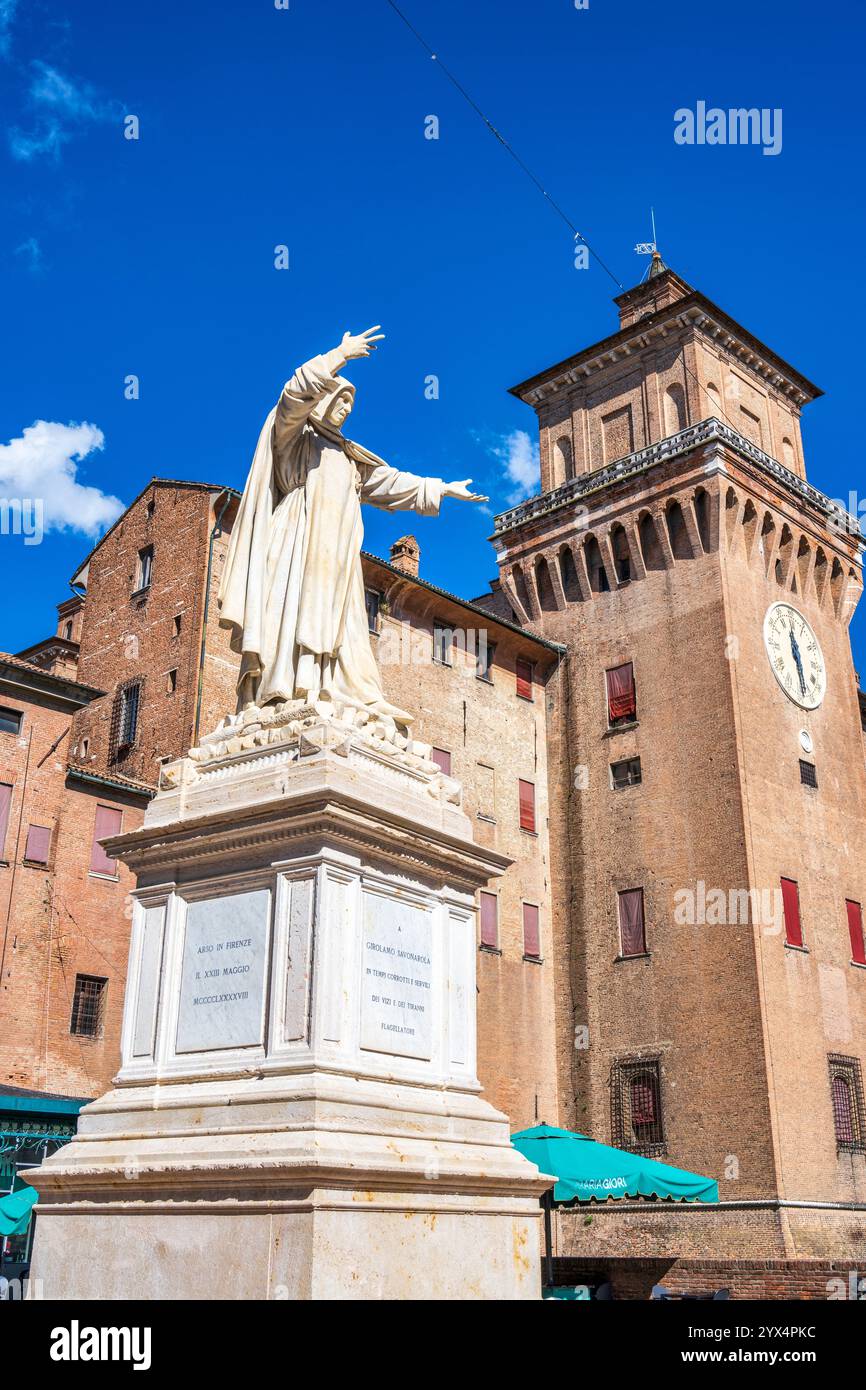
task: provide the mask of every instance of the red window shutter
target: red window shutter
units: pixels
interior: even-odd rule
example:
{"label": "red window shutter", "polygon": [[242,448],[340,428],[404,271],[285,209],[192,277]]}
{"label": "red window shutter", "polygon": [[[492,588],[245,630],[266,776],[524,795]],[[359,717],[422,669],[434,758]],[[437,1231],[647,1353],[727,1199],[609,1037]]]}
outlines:
{"label": "red window shutter", "polygon": [[633,664],[628,663],[606,672],[609,722],[613,723],[624,719],[636,717],[636,693]]}
{"label": "red window shutter", "polygon": [[99,841],[119,833],[122,821],[122,812],[118,809],[97,804],[90,867],[90,872],[114,876],[116,872],[116,861],[108,857]]}
{"label": "red window shutter", "polygon": [[521,829],[534,832],[536,828],[535,807],[535,789],[533,783],[519,779],[519,821]]}
{"label": "red window shutter", "polygon": [[799,891],[797,882],[785,878],[781,880],[786,936],[786,942],[791,945],[801,947],[803,943],[803,938],[800,915]]}
{"label": "red window shutter", "polygon": [[861,964],[866,964],[866,942],[864,936],[862,909],[859,903],[849,900],[846,903],[852,956],[852,960]]}
{"label": "red window shutter", "polygon": [[437,748],[431,749],[431,756],[432,760],[446,776],[451,776],[451,754],[449,751]]}
{"label": "red window shutter", "polygon": [[535,905],[523,903],[523,912],[524,954],[529,957],[540,958],[540,941],[539,908]]}
{"label": "red window shutter", "polygon": [[488,892],[480,891],[480,922],[481,944],[488,947],[496,948],[498,944],[498,900],[496,894]]}
{"label": "red window shutter", "polygon": [[31,824],[28,828],[24,858],[32,863],[47,864],[49,857],[51,834],[51,829]]}
{"label": "red window shutter", "polygon": [[646,954],[646,946],[643,889],[636,889],[619,893],[619,916],[621,943],[621,955],[625,957]]}
{"label": "red window shutter", "polygon": [[4,859],[5,843],[11,806],[12,788],[10,784],[0,784],[0,860]]}
{"label": "red window shutter", "polygon": [[649,1078],[642,1078],[632,1081],[631,1088],[631,1116],[633,1125],[653,1125],[656,1121],[656,1109],[654,1088]]}
{"label": "red window shutter", "polygon": [[531,701],[533,700],[533,663],[519,658],[516,662],[516,692],[518,697]]}

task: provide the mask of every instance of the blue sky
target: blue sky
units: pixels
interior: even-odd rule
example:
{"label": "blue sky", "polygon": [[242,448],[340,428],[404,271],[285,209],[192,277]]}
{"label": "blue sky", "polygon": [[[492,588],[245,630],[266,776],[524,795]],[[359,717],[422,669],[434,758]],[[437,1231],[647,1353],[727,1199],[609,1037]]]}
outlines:
{"label": "blue sky", "polygon": [[[534,417],[505,388],[615,329],[614,284],[597,265],[575,271],[571,235],[382,0],[291,0],[287,11],[268,0],[152,0],[144,6],[97,0],[59,8],[49,0],[0,0],[0,95],[5,216],[0,227],[0,269],[6,350],[0,391],[0,446],[19,440],[0,460],[56,481],[56,522],[39,547],[0,536],[0,581],[25,600],[5,605],[0,647],[13,651],[53,630],[53,608],[98,528],[154,474],[242,485],[261,421],[296,363],[337,343],[343,331],[381,323],[388,336],[378,355],[349,369],[360,390],[350,433],[398,465],[437,476],[474,478],[501,511],[520,489],[507,468],[514,431],[534,432]],[[851,426],[861,408],[862,240],[863,8],[783,0],[729,0],[721,11],[686,0],[593,0],[581,11],[569,0],[401,1],[401,6],[627,287],[644,271],[632,245],[650,236],[649,207],[654,205],[665,260],[828,392],[804,414],[809,480],[840,499],[862,488],[862,453]],[[490,516],[450,501],[441,521],[413,519],[425,577],[471,597],[495,574]],[[754,147],[677,146],[673,138],[675,109],[704,100],[710,105],[782,108],[783,150],[773,158]],[[410,520],[366,511],[366,547],[384,554]],[[866,674],[866,614],[855,619],[855,654]],[[289,246],[290,269],[274,269],[274,246]],[[124,139],[124,117],[139,117],[140,139]],[[440,139],[424,139],[425,116],[439,117]],[[440,399],[425,400],[425,377],[439,376]],[[125,400],[124,380],[139,377],[140,399]],[[39,419],[56,427],[40,437],[23,433]],[[61,471],[77,450],[77,477]]]}

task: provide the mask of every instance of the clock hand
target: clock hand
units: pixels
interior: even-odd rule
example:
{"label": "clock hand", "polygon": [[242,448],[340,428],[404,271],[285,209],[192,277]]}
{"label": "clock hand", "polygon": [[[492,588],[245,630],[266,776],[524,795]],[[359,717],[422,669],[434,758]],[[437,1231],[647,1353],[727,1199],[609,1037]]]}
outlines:
{"label": "clock hand", "polygon": [[793,631],[793,628],[789,628],[789,634],[792,652],[797,668],[802,693],[806,695],[806,686],[804,676],[802,660],[799,645]]}

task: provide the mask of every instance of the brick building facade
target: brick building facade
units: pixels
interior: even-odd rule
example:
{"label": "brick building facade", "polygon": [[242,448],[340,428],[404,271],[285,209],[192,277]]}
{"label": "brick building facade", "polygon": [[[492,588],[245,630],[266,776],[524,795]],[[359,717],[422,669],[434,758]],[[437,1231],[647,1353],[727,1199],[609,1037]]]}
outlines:
{"label": "brick building facade", "polygon": [[[557,1253],[576,1262],[633,1259],[633,1286],[661,1259],[714,1281],[709,1261],[800,1261],[788,1287],[815,1280],[833,1259],[866,1261],[866,975],[860,907],[866,900],[864,705],[852,664],[847,628],[861,591],[861,541],[853,521],[806,481],[799,416],[818,388],[655,258],[648,281],[619,297],[620,327],[612,336],[513,389],[539,416],[542,493],[495,519],[499,576],[488,593],[468,602],[424,581],[413,537],[397,540],[388,562],[364,555],[371,637],[388,699],[414,713],[417,734],[461,783],[478,840],[515,861],[500,883],[478,901],[479,1073],[489,1098],[520,1128],[544,1119],[718,1178],[723,1206],[701,1212],[622,1202],[558,1218]],[[34,874],[17,839],[6,875],[0,1084],[88,1096],[107,1088],[115,1066],[128,932],[125,871],[93,872],[98,810],[136,825],[164,760],[179,756],[234,705],[237,668],[215,602],[239,495],[222,486],[154,479],[81,565],[54,637],[26,650],[6,670],[30,673],[0,704],[21,705],[42,751],[62,739],[37,775],[23,764],[24,741],[0,735],[12,799],[29,796],[52,831],[52,859]],[[70,1032],[70,980],[104,980],[98,1030],[88,1040]],[[780,603],[803,643],[799,667],[779,659],[765,621]]]}

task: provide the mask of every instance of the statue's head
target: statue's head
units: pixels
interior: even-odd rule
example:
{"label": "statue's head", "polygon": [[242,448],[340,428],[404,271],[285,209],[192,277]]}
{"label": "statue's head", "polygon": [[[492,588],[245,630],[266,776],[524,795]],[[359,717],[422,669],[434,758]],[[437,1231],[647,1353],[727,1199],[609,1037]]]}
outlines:
{"label": "statue's head", "polygon": [[344,390],[335,395],[330,404],[326,417],[327,422],[340,429],[352,410],[354,401],[353,392]]}
{"label": "statue's head", "polygon": [[321,399],[312,413],[313,421],[317,420],[328,426],[339,430],[351,412],[354,404],[355,385],[345,378],[337,376],[338,385],[329,395]]}

